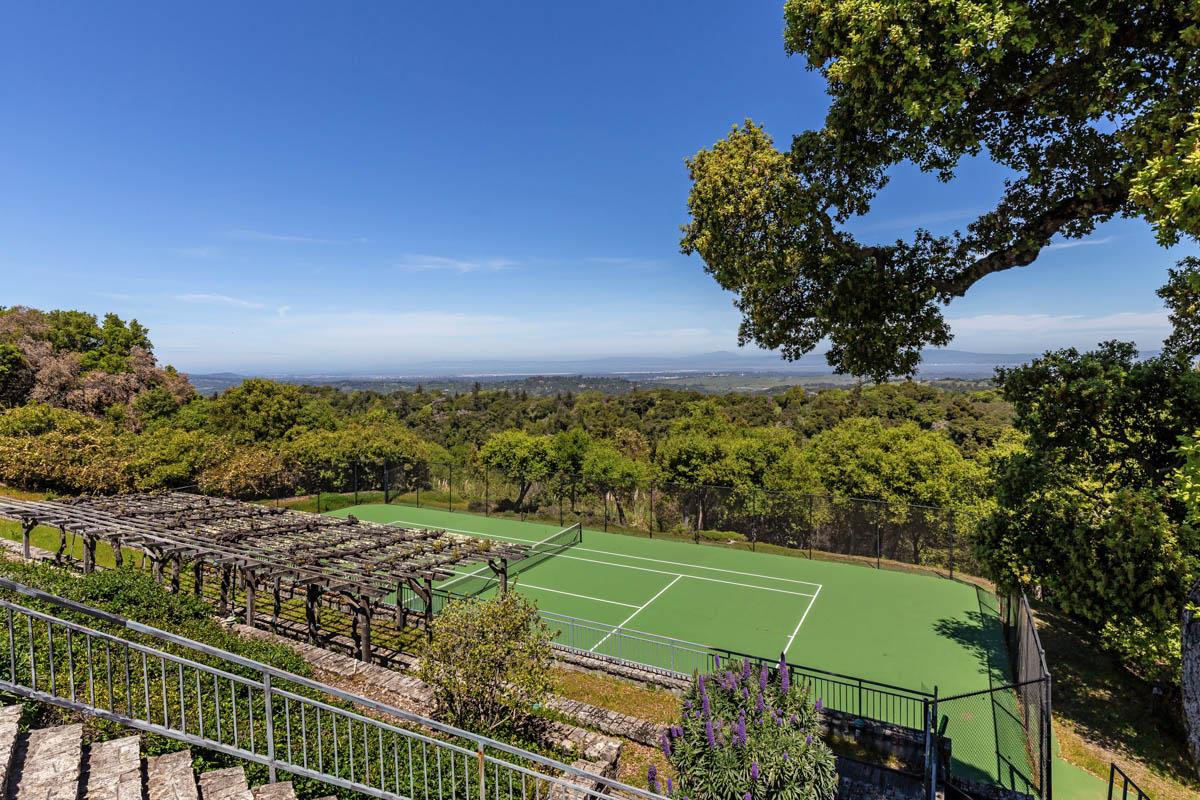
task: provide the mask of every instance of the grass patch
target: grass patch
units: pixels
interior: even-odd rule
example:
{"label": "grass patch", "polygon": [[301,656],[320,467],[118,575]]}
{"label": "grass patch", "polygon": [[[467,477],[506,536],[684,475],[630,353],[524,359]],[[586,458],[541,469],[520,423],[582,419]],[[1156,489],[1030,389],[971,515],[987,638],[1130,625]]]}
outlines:
{"label": "grass patch", "polygon": [[587,703],[638,718],[664,724],[670,724],[678,721],[681,711],[681,698],[666,690],[651,688],[615,677],[557,667],[554,671],[554,692],[566,698]]}
{"label": "grass patch", "polygon": [[1115,656],[1097,649],[1093,626],[1080,622],[1042,604],[1036,608],[1040,634],[1054,680],[1055,730],[1063,759],[1107,781],[1110,761],[1118,763],[1141,788],[1157,800],[1194,800],[1200,792],[1200,785],[1188,754],[1185,730],[1178,701],[1154,701],[1153,686],[1127,671]]}
{"label": "grass patch", "polygon": [[55,496],[51,493],[43,491],[34,491],[21,489],[0,484],[0,496],[14,499],[23,500],[39,501],[49,499]]}

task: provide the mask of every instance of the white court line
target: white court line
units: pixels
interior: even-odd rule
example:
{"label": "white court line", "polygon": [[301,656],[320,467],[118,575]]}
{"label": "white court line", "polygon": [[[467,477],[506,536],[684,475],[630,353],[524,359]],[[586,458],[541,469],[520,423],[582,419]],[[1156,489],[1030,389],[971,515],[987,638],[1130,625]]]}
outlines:
{"label": "white court line", "polygon": [[[758,586],[737,582],[642,567],[574,556],[558,553],[554,558],[565,558],[616,567],[667,575],[676,575],[711,582],[748,588],[783,593],[798,596],[815,597],[815,593],[811,594],[769,587]],[[637,558],[658,563],[712,570],[765,579],[804,584],[815,587],[818,594],[822,585],[818,583],[738,571],[635,556],[628,556],[575,545],[570,548],[572,552],[592,552],[619,558]],[[541,540],[529,540],[506,536],[406,521],[397,520],[386,524],[390,526],[401,525],[430,529],[442,530],[485,538],[497,539],[530,544],[536,544]]]}
{"label": "white court line", "polygon": [[593,652],[598,648],[616,631],[623,628],[638,614],[670,588],[684,576],[678,575],[651,598],[639,607],[623,621],[612,630],[595,645],[588,652]]}
{"label": "white court line", "polygon": [[819,587],[817,591],[811,598],[808,605],[788,640],[783,651],[785,657],[808,614],[815,603],[820,590]]}
{"label": "white court line", "polygon": [[639,608],[634,604],[621,602],[570,592],[514,581],[512,585],[520,589],[525,588],[565,595],[577,598],[632,608]]}

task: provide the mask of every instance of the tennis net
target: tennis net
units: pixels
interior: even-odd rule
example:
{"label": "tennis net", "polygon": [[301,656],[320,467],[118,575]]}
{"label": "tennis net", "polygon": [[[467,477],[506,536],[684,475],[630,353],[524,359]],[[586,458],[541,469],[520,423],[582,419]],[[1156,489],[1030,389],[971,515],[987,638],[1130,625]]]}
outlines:
{"label": "tennis net", "polygon": [[[486,565],[468,573],[451,578],[433,589],[434,614],[438,613],[452,600],[479,596],[498,587],[498,579]],[[509,564],[508,573],[510,578],[559,554],[571,547],[582,542],[582,525],[577,523],[544,539],[530,545],[526,557]],[[411,611],[423,611],[423,601],[406,587],[401,588],[401,602]]]}

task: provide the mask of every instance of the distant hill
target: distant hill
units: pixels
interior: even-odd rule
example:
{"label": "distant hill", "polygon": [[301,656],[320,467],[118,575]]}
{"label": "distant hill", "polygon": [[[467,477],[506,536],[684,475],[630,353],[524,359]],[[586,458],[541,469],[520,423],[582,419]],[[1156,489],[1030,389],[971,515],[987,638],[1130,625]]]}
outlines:
{"label": "distant hill", "polygon": [[[429,390],[466,391],[477,381],[491,389],[506,389],[538,395],[586,391],[616,394],[642,387],[669,387],[717,393],[734,392],[754,393],[780,391],[796,384],[816,388],[854,384],[853,377],[835,375],[819,353],[789,363],[768,352],[722,352],[680,356],[640,356],[561,360],[465,360],[409,365],[389,372],[321,374],[258,374],[285,382],[335,386],[344,390],[365,389],[382,392],[421,387]],[[1030,361],[1036,354],[993,354],[951,350],[927,350],[918,378],[967,388],[987,384],[998,366],[1014,366]],[[208,395],[237,385],[248,376],[228,372],[189,375],[198,392]]]}

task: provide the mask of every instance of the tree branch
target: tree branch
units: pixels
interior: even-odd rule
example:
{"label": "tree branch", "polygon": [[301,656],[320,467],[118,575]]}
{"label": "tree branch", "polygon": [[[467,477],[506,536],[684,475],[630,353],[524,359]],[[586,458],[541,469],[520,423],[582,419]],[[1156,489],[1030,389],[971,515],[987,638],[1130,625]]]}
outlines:
{"label": "tree branch", "polygon": [[951,296],[962,297],[972,285],[988,275],[1016,267],[1027,266],[1035,260],[1050,238],[1064,226],[1078,219],[1110,214],[1120,209],[1128,196],[1128,186],[1124,182],[1114,181],[1101,186],[1086,196],[1075,196],[1058,202],[1022,228],[1018,242],[1006,248],[996,250],[982,257],[944,283],[940,288]]}

